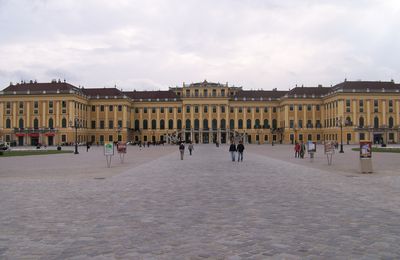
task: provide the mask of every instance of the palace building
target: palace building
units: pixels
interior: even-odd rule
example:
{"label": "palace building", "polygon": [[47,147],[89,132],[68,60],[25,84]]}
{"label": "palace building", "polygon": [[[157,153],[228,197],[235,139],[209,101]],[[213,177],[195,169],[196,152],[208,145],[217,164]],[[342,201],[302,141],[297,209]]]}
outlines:
{"label": "palace building", "polygon": [[225,143],[232,139],[241,139],[248,143],[290,143],[309,140],[320,142],[331,140],[351,144],[357,143],[361,140],[370,140],[376,143],[399,143],[400,109],[400,85],[393,82],[367,81],[346,81],[331,87],[296,87],[288,91],[272,90],[248,90],[226,84],[205,82],[187,84],[164,91],[122,91],[116,88],[82,88],[59,80],[48,83],[38,83],[34,81],[11,84],[0,92],[0,141],[13,143],[17,145],[34,145],[38,143],[53,145],[75,142],[75,135],[79,143],[91,142],[100,144],[111,141],[152,142],[162,142],[173,143],[182,140],[198,143],[209,143],[214,142]]}

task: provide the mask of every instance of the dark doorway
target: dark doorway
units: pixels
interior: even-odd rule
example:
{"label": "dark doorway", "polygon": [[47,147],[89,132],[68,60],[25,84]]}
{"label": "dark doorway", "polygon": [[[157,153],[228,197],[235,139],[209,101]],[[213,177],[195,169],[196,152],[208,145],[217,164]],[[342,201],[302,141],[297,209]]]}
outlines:
{"label": "dark doorway", "polygon": [[203,133],[203,143],[209,143],[209,134],[207,133]]}
{"label": "dark doorway", "polygon": [[48,146],[53,146],[54,144],[54,137],[52,136],[48,136]]}
{"label": "dark doorway", "polygon": [[19,146],[23,146],[24,144],[24,137],[22,136],[18,136],[18,144]]}
{"label": "dark doorway", "polygon": [[383,139],[382,134],[375,134],[373,135],[374,137],[374,144],[379,144],[383,143]]}
{"label": "dark doorway", "polygon": [[226,143],[226,133],[221,133],[221,143]]}
{"label": "dark doorway", "polygon": [[37,137],[31,137],[31,145],[33,146],[37,146],[37,145],[39,142],[39,138]]}

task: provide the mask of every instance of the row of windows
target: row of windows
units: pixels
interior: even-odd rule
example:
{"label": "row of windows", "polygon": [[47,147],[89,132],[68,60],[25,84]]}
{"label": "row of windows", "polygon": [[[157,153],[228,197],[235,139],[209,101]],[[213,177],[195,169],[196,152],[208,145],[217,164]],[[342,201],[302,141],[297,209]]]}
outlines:
{"label": "row of windows", "polygon": [[[209,110],[209,106],[205,105],[203,107],[203,112],[207,114]],[[226,110],[225,106],[220,106],[220,112],[224,114]],[[188,105],[186,107],[186,113],[190,113],[191,112],[191,108],[192,106]],[[199,113],[199,106],[193,106],[195,114],[196,113]],[[217,112],[217,106],[211,106],[212,112],[215,113]],[[238,113],[242,113],[244,109],[243,107],[238,107]],[[249,107],[247,107],[246,111],[248,112],[246,113],[251,113],[253,108]],[[156,113],[157,108],[153,107],[152,106],[151,111],[152,113]],[[173,113],[173,109],[174,108],[171,107],[167,108],[169,113]],[[255,107],[255,112],[258,113],[260,112],[260,107]],[[148,108],[144,107],[143,109],[143,113],[148,113]],[[160,107],[160,113],[164,113],[165,109],[162,107]],[[234,107],[230,107],[230,113],[234,113]],[[139,108],[135,108],[135,113],[139,113],[140,109]],[[268,107],[264,107],[264,112],[267,113],[268,111]],[[181,113],[182,111],[181,107],[178,107],[178,113]],[[272,107],[273,113],[276,113],[276,107]]]}
{"label": "row of windows", "polygon": [[[194,128],[196,130],[200,129],[200,120],[196,119],[194,120],[193,125],[190,119],[187,119],[182,127],[182,120],[178,119],[177,122],[177,128],[180,129],[184,128],[186,129],[190,129]],[[262,128],[266,128],[266,129],[270,128],[269,120],[265,119],[262,126],[259,119],[254,120],[254,126],[251,119],[246,120],[246,128],[249,129],[256,128],[254,129]],[[165,120],[160,120],[158,126],[156,120],[151,120],[151,129],[166,129]],[[231,119],[229,122],[229,128],[232,129],[238,128],[239,129],[243,129],[243,120],[239,119],[235,125],[235,120]],[[211,122],[211,129],[218,129],[218,122],[215,118]],[[220,122],[219,128],[224,129],[227,127],[225,119],[221,119]],[[142,129],[149,129],[148,120],[142,120]],[[203,121],[203,129],[209,129],[209,122],[206,118]],[[135,119],[134,126],[135,130],[140,130],[140,121]],[[168,122],[168,129],[174,129],[174,122],[171,118]],[[275,129],[277,128],[277,123],[276,119],[272,119],[272,128]]]}
{"label": "row of windows", "polygon": [[[208,89],[203,89],[203,91],[198,90],[200,89],[195,89],[192,93],[190,89],[186,89],[186,93],[185,91],[186,97],[195,96],[193,97],[198,97],[203,96],[201,97],[206,97],[210,96],[215,97],[217,96],[217,91],[216,89],[212,89],[211,93],[208,92]],[[220,94],[220,96],[225,97],[225,89],[221,89]]]}
{"label": "row of windows", "polygon": [[[33,121],[33,128],[35,129],[39,129],[39,121],[36,117]],[[24,129],[23,128],[25,127],[24,123],[24,119],[20,118],[18,122],[18,128]],[[64,117],[61,121],[61,127],[63,128],[67,128],[68,124],[67,123],[67,119],[65,118]],[[87,127],[87,123],[86,120],[79,120],[78,123],[79,127]],[[48,123],[48,128],[54,128],[54,120],[53,118],[49,118]],[[11,119],[7,118],[6,121],[6,128],[11,128]],[[71,124],[70,122],[70,126],[73,126],[72,122]]]}
{"label": "row of windows", "polygon": [[[291,111],[295,111],[294,110],[295,105],[294,104],[290,104],[289,106],[289,110]],[[314,105],[309,104],[305,106],[307,106],[307,111],[311,111],[312,110],[312,106]],[[298,111],[302,111],[303,110],[303,106],[304,105],[300,104],[296,106],[298,106]],[[316,111],[320,111],[320,105],[315,105],[316,109]]]}
{"label": "row of windows", "polygon": [[[114,105],[109,105],[108,107],[108,111],[112,112],[114,108]],[[104,112],[105,108],[105,106],[104,105],[100,105],[100,112]],[[117,108],[118,112],[121,112],[122,110],[122,105],[118,105]],[[91,106],[91,111],[94,112],[96,111],[96,106],[94,105]]]}
{"label": "row of windows", "polygon": [[[394,121],[393,117],[389,117],[387,123],[387,125],[380,125],[379,119],[378,117],[374,117],[374,123],[373,127],[376,128],[381,128],[379,127],[385,128],[386,126],[390,128],[393,128],[394,126]],[[340,126],[340,122],[339,118],[332,118],[330,119],[326,119],[325,122],[325,126],[328,127],[335,127]],[[344,127],[345,126],[352,126],[353,124],[351,117],[346,117],[346,120],[342,123]],[[365,120],[363,116],[360,116],[358,122],[358,127],[362,128],[365,127]]]}
{"label": "row of windows", "polygon": [[[292,128],[303,128],[303,120],[298,120],[298,122],[296,126],[294,120],[290,120],[289,123],[289,127]],[[314,126],[312,122],[312,120],[307,120],[306,128],[313,128]],[[315,127],[316,128],[321,128],[322,126],[320,120],[316,120]]]}

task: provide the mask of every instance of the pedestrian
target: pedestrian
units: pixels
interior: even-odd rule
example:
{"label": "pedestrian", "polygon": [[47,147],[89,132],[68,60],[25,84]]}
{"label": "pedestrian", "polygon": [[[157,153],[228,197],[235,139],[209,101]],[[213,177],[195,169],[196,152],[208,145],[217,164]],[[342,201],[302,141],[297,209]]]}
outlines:
{"label": "pedestrian", "polygon": [[245,148],[242,141],[240,141],[237,147],[238,155],[238,163],[240,159],[241,162],[242,160],[243,162],[243,152]]}
{"label": "pedestrian", "polygon": [[295,144],[295,149],[294,147],[295,153],[295,158],[299,158],[300,156],[300,145],[297,141]]}
{"label": "pedestrian", "polygon": [[181,142],[181,144],[179,146],[180,156],[181,154],[181,160],[183,160],[184,154],[185,146],[183,142]]}
{"label": "pedestrian", "polygon": [[300,148],[300,158],[302,158],[303,160],[304,156],[306,150],[305,143],[304,145],[303,141],[301,141]]}
{"label": "pedestrian", "polygon": [[192,143],[193,142],[190,142],[188,148],[188,149],[191,157],[192,154],[193,149],[194,151],[194,147]]}
{"label": "pedestrian", "polygon": [[235,162],[235,154],[237,150],[235,143],[232,141],[229,148],[229,153],[230,151],[231,155],[232,162]]}
{"label": "pedestrian", "polygon": [[90,147],[90,143],[88,141],[87,143],[87,153],[89,151]]}

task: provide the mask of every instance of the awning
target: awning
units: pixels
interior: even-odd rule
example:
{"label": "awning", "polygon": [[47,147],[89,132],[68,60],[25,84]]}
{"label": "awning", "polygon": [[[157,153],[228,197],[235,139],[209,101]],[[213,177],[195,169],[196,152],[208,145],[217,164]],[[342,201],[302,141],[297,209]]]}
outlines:
{"label": "awning", "polygon": [[39,137],[39,133],[30,133],[29,136],[32,137]]}
{"label": "awning", "polygon": [[23,133],[16,133],[15,135],[18,137],[25,136],[25,134]]}
{"label": "awning", "polygon": [[55,136],[55,133],[54,133],[48,132],[50,133],[45,133],[45,136]]}

